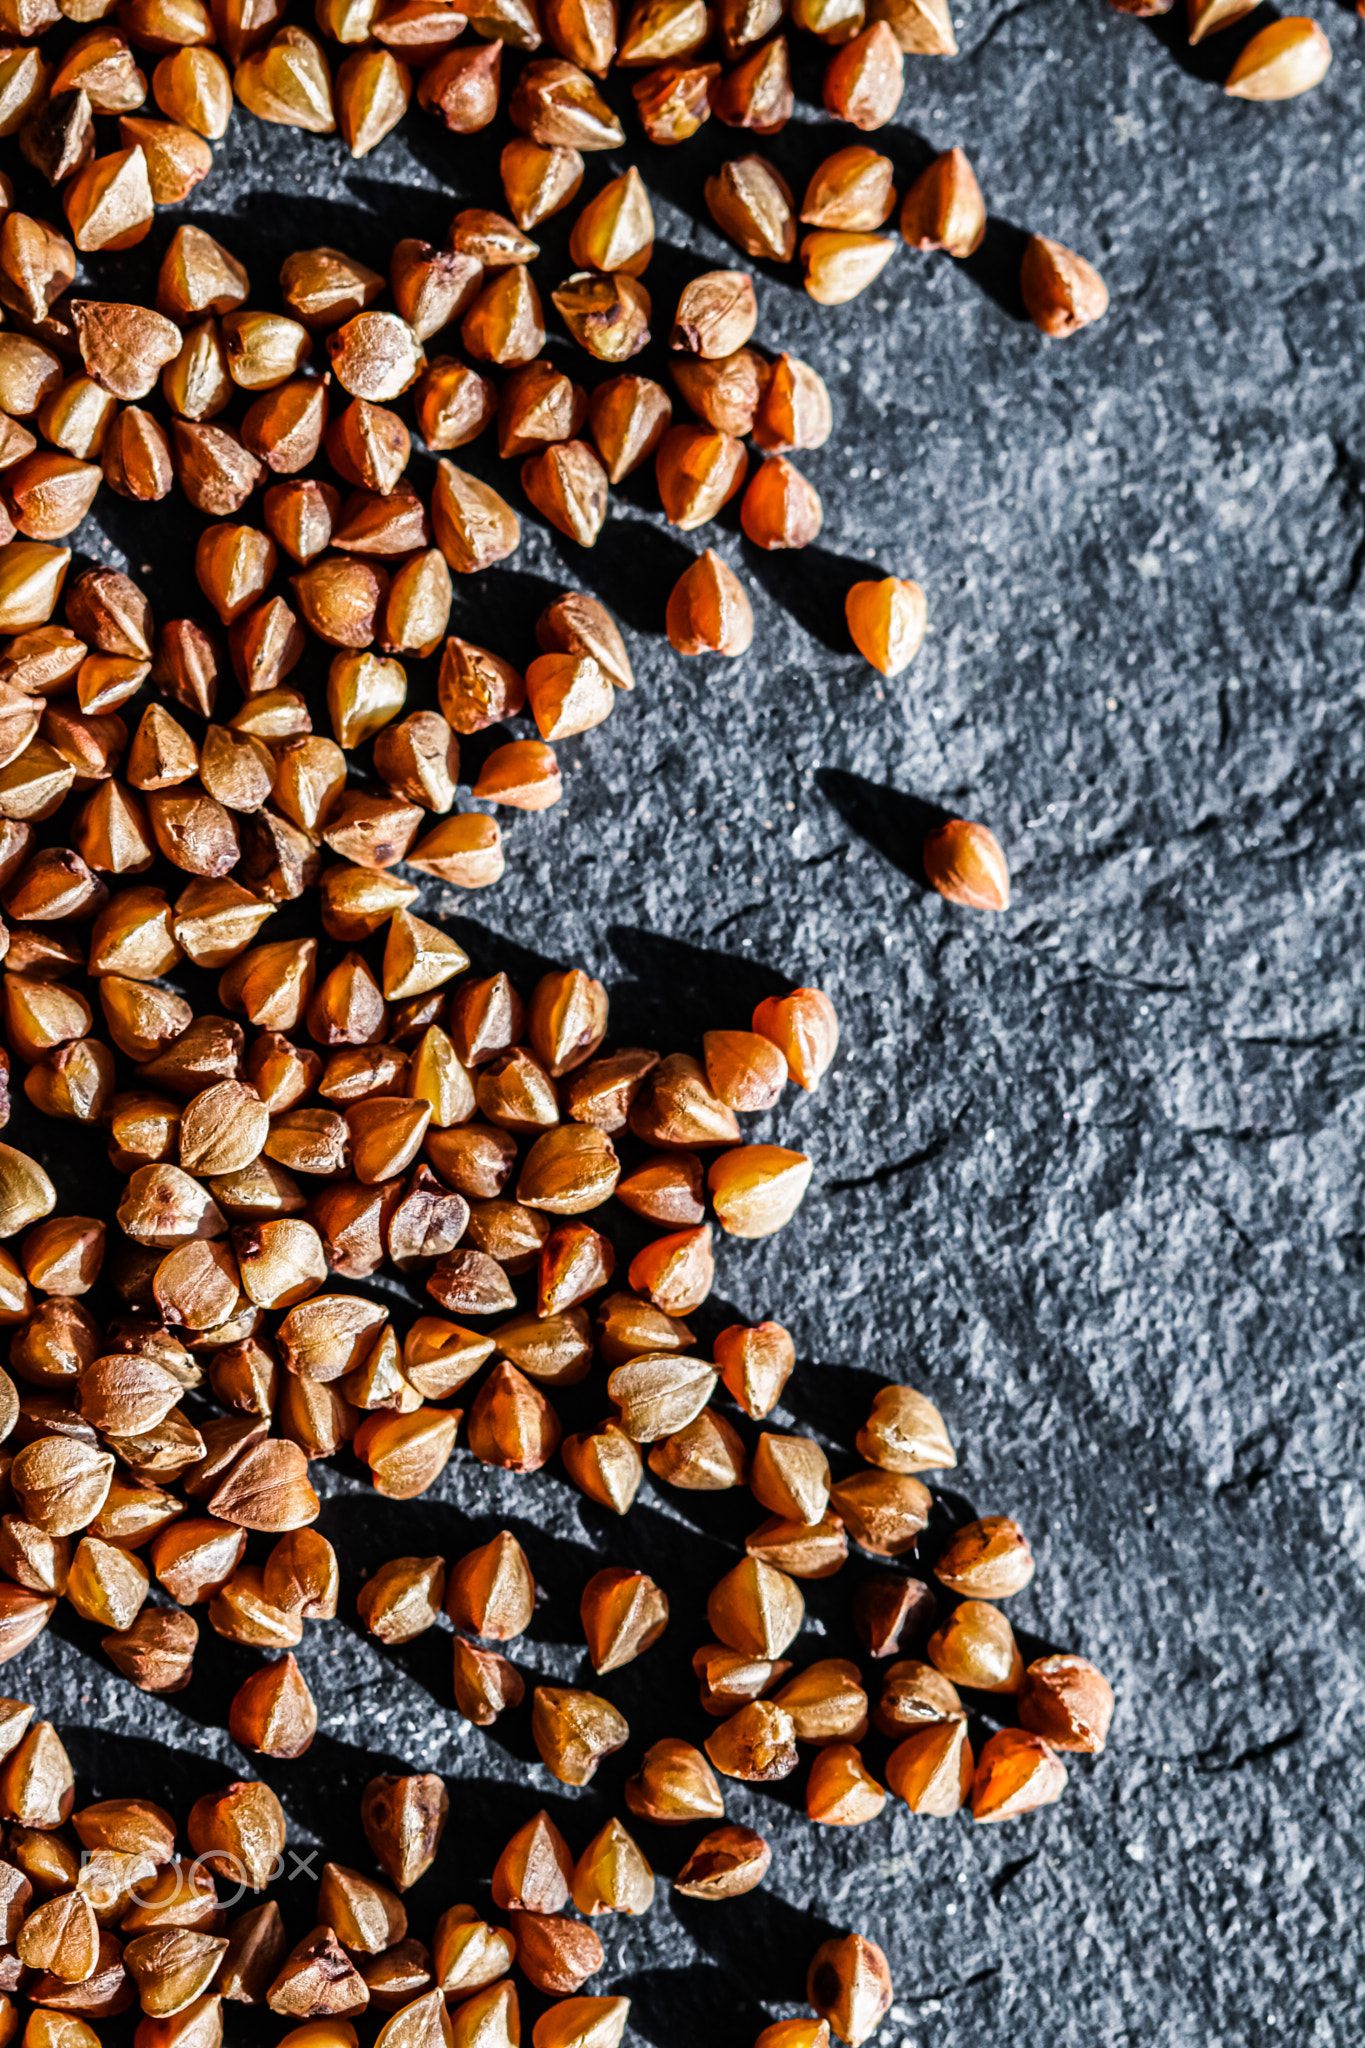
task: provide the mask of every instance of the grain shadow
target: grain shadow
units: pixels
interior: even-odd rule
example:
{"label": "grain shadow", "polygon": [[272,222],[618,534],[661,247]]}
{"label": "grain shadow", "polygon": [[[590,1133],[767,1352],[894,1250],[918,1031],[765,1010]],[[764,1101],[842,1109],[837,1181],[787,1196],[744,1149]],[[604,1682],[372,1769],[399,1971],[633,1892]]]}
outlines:
{"label": "grain shadow", "polygon": [[1145,26],[1178,68],[1201,83],[1221,87],[1241,52],[1254,35],[1281,17],[1277,9],[1269,5],[1257,6],[1252,12],[1198,44],[1189,43],[1186,10],[1178,5],[1165,15],[1146,18]]}
{"label": "grain shadow", "polygon": [[817,770],[816,783],[841,818],[871,847],[926,893],[931,888],[923,866],[922,849],[926,837],[949,819],[953,814],[934,802],[875,783],[866,778],[843,769],[831,768]]}
{"label": "grain shadow", "polygon": [[650,634],[657,643],[667,598],[677,580],[695,557],[673,532],[644,517],[619,518],[609,514],[594,548],[584,550],[544,527],[545,532],[563,563],[566,580],[591,591],[611,612],[616,620],[636,632]]}
{"label": "grain shadow", "polygon": [[652,2048],[676,2048],[680,2040],[703,2035],[712,2048],[748,2048],[769,2018],[744,1980],[715,1965],[693,1965],[683,1968],[646,1968],[619,1979],[613,1990],[631,1999],[630,2037],[652,2044]]}
{"label": "grain shadow", "polygon": [[841,1362],[801,1360],[783,1392],[781,1408],[801,1424],[833,1442],[852,1446],[856,1433],[865,1422],[875,1394],[887,1383],[885,1375]]}
{"label": "grain shadow", "polygon": [[817,1946],[840,1931],[822,1913],[797,1908],[761,1886],[718,1911],[710,1904],[678,1898],[676,1912],[700,1950],[709,1955],[725,1976],[731,2001],[741,1993],[765,2006],[805,2003],[805,1970]]}
{"label": "grain shadow", "polygon": [[474,577],[453,577],[454,586],[449,631],[477,644],[492,644],[498,653],[521,671],[541,652],[535,636],[535,620],[566,589],[566,581],[508,565],[497,565]]}
{"label": "grain shadow", "polygon": [[[834,654],[852,658],[854,652],[846,624],[845,605],[849,591],[859,582],[877,575],[874,565],[813,545],[797,550],[759,548],[746,538],[741,542],[741,553],[748,572],[778,607],[793,617],[806,633]],[[732,501],[737,519],[738,497]]]}
{"label": "grain shadow", "polygon": [[[241,193],[237,206],[230,212],[190,202],[182,219],[212,235],[236,255],[236,243],[250,237],[252,290],[247,303],[278,303],[278,273],[286,257],[298,251],[322,247],[342,250],[386,279],[395,234],[379,209],[338,199],[291,194],[283,204],[278,189],[263,187]],[[315,334],[310,362],[316,368],[327,368],[326,336]],[[437,197],[418,190],[404,191],[404,213],[410,204],[419,209],[423,199]],[[423,228],[415,226],[407,232],[421,233]]]}
{"label": "grain shadow", "polygon": [[726,1019],[743,1026],[761,1000],[788,992],[788,978],[759,961],[711,950],[636,927],[609,924],[606,937],[624,972],[611,986],[613,1036],[617,1043],[699,1050],[703,1033]]}
{"label": "grain shadow", "polygon": [[1030,237],[1028,232],[1003,217],[992,215],[988,217],[983,242],[972,255],[959,261],[956,266],[1013,321],[1024,325],[1030,323],[1020,285],[1020,272],[1023,256]]}
{"label": "grain shadow", "polygon": [[[418,105],[415,96],[402,125],[403,140],[414,158],[436,180],[436,190],[406,183],[397,189],[351,171],[347,181],[352,190],[387,192],[386,211],[391,215],[395,200],[401,195],[405,222],[410,199],[434,200],[444,214],[444,225],[425,238],[441,243],[453,214],[465,206],[503,206],[500,154],[507,137],[506,115],[473,134],[453,135],[441,119]],[[506,109],[521,59],[505,45],[501,68],[500,109]],[[389,247],[393,239],[393,223],[389,219]]]}

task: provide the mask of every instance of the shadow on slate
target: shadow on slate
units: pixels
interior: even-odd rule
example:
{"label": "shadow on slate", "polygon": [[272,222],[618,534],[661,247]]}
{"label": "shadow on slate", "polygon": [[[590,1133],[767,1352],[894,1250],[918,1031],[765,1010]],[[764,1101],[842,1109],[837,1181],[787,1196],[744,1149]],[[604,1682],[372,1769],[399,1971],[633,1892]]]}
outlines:
{"label": "shadow on slate", "polygon": [[[426,240],[439,249],[444,247],[461,194],[447,190],[437,190],[413,185],[404,192],[402,227],[405,238]],[[386,263],[393,249],[392,226],[393,188],[378,178],[353,172],[347,179],[348,189],[357,195],[373,219],[390,222],[385,250]],[[457,328],[453,325],[431,337],[431,353],[440,352],[456,340]],[[486,167],[470,182],[471,188],[487,190]],[[414,121],[404,134],[411,133],[414,143],[418,141],[418,124]],[[423,151],[415,147],[414,154],[420,157]]]}
{"label": "shadow on slate", "polygon": [[[249,246],[250,258],[246,265],[252,286],[246,304],[279,303],[279,272],[287,257],[300,251],[321,248],[339,249],[386,279],[393,236],[381,214],[353,201],[294,195],[281,207],[279,194],[265,187],[241,193],[238,205],[230,211],[192,205],[186,210],[185,221],[212,235],[232,252]],[[325,372],[328,363],[327,331],[313,331],[308,368]],[[434,195],[418,190],[411,196],[425,223]],[[251,390],[248,400],[260,394]]]}
{"label": "shadow on slate", "polygon": [[[741,1558],[745,1541],[763,1515],[744,1486],[713,1492],[681,1488],[667,1489],[673,1515],[653,1517],[653,1538],[631,1546],[628,1556],[612,1560],[648,1570],[674,1598],[690,1602],[703,1632],[694,1639],[694,1647],[711,1637],[705,1614],[708,1593],[719,1578]],[[678,1520],[688,1525],[686,1581],[679,1578]],[[639,1501],[632,1510],[632,1521],[639,1510]]]}
{"label": "shadow on slate", "polygon": [[730,1299],[720,1295],[714,1289],[699,1309],[690,1313],[686,1320],[696,1334],[701,1349],[708,1354],[713,1354],[715,1339],[723,1329],[747,1322],[747,1311]]}
{"label": "shadow on slate", "polygon": [[747,1018],[762,1000],[787,993],[789,978],[759,962],[706,949],[636,927],[613,924],[607,928],[607,938],[626,975],[611,985],[613,1037],[618,1044],[664,1044],[677,1049],[690,1045],[699,1049],[704,1031],[715,1027],[718,1016]]}
{"label": "shadow on slate", "polygon": [[[810,635],[830,651],[846,657],[853,654],[845,616],[846,597],[855,584],[879,575],[873,562],[843,557],[814,544],[798,550],[760,548],[746,538],[741,549],[745,567],[779,608],[791,614]],[[724,508],[737,520],[740,493]]]}
{"label": "shadow on slate", "polygon": [[[469,785],[472,790],[477,784],[488,758],[503,746],[522,737],[511,725],[500,723],[483,728],[473,735],[459,737],[461,780]],[[442,922],[449,928],[449,919]]]}
{"label": "shadow on slate", "polygon": [[[660,616],[669,591],[693,559],[693,553],[672,535],[644,521],[607,520],[591,550],[585,551],[543,520],[539,512],[530,513],[563,568],[562,589],[587,589],[607,607],[618,621],[639,634],[658,633]],[[653,464],[646,465],[646,475],[652,482]]]}
{"label": "shadow on slate", "polygon": [[[654,242],[647,272],[643,280],[651,297],[650,348],[657,358],[666,361],[673,354],[671,338],[676,308],[684,289],[699,273],[699,252],[657,237]],[[709,219],[709,212],[703,212],[702,218]],[[684,411],[678,417],[688,417]]]}
{"label": "shadow on slate", "polygon": [[805,1967],[818,1945],[840,1931],[820,1913],[800,1910],[763,1887],[732,1901],[725,1912],[716,1912],[710,1902],[677,1900],[676,1911],[701,1948],[723,1966],[733,1999],[735,1985],[743,1983],[751,1997],[766,2006],[805,2001]]}
{"label": "shadow on slate", "polygon": [[[758,263],[741,253],[721,234],[704,196],[708,180],[736,156],[735,134],[718,123],[706,123],[683,149],[650,145],[635,130],[638,146],[631,152],[650,197],[667,202],[701,230],[721,237],[736,263],[778,282],[792,284],[796,281],[791,266]],[[763,155],[788,180],[799,205],[801,169],[793,164],[797,153],[789,127],[782,135],[763,137]],[[674,302],[659,287],[653,264],[644,279],[659,317],[653,322],[656,339]],[[677,251],[687,262],[689,277],[706,267],[702,250]],[[809,131],[802,131],[799,152],[802,162],[810,153]]]}
{"label": "shadow on slate", "polygon": [[[384,1663],[426,1694],[438,1711],[449,1713],[451,1706],[452,1637],[443,1629],[432,1626],[408,1642],[392,1645],[381,1644],[359,1624],[347,1617],[352,1633],[371,1642]],[[394,1556],[406,1554],[395,1550]]]}
{"label": "shadow on slate", "polygon": [[900,208],[907,189],[942,151],[918,129],[898,124],[878,133],[877,153],[889,158],[895,170],[895,204],[882,232],[898,233]]}
{"label": "shadow on slate", "polygon": [[[1069,1646],[1052,1637],[1016,1624],[1013,1631],[1025,1667],[1042,1658],[1070,1653]],[[1014,1701],[1010,1700],[1010,1725],[1017,1724],[1017,1714],[1014,1710]]]}
{"label": "shadow on slate", "polygon": [[[789,33],[787,37],[788,61],[793,96],[797,105],[808,108],[833,130],[836,125],[825,106],[823,92],[824,78],[836,49],[816,37]],[[825,154],[841,144],[835,143],[826,148]],[[809,125],[802,121],[801,128]]]}
{"label": "shadow on slate", "polygon": [[[236,1778],[265,1781],[282,1801],[290,1824],[283,1869],[268,1895],[277,1899],[295,1941],[314,1923],[317,1886],[324,1859],[368,1870],[375,1865],[359,1820],[359,1792],[376,1775],[410,1768],[381,1749],[361,1748],[320,1731],[304,1758],[288,1761],[248,1755],[216,1760],[140,1736],[58,1721],[58,1731],[70,1755],[84,1801],[137,1794],[165,1807],[177,1824],[179,1854],[194,1854],[185,1828],[189,1813],[196,1800],[220,1792]],[[324,1845],[312,1853],[296,1840],[301,1826]],[[231,1912],[230,1885],[218,1887]],[[258,1902],[246,1894],[236,1910]]]}
{"label": "shadow on slate", "polygon": [[1265,3],[1207,39],[1194,45],[1189,42],[1186,9],[1177,5],[1167,14],[1147,19],[1145,25],[1180,70],[1203,84],[1221,87],[1243,49],[1252,37],[1282,17],[1277,9]]}
{"label": "shadow on slate", "polygon": [[[680,1968],[649,1968],[622,1976],[614,1986],[618,1994],[631,1998],[629,2034],[657,2048],[677,2048],[680,2009],[706,2013],[706,2036],[711,2048],[748,2048],[769,2018],[740,1978],[738,1982],[719,1966],[691,1964]],[[702,1913],[714,1912],[714,1907],[702,1906]]]}
{"label": "shadow on slate", "polygon": [[[561,580],[499,563],[474,578],[455,577],[450,627],[451,632],[480,645],[496,636],[497,651],[521,672],[542,652],[535,637],[535,621],[561,594],[565,586]],[[461,738],[462,761],[466,739]]]}
{"label": "shadow on slate", "polygon": [[[632,541],[646,542],[646,534],[659,532],[652,523],[659,506],[654,455],[650,457],[611,487],[613,511],[604,528],[604,535],[613,531],[623,520],[623,514],[638,513],[650,516],[643,519],[629,521],[628,528]],[[672,542],[674,551],[672,563],[661,557],[661,576],[666,576],[671,565],[675,578],[693,557],[675,530],[663,533],[663,538]],[[668,589],[666,585],[659,593],[658,603],[647,630],[657,634]],[[665,373],[662,379],[671,401],[676,398],[670,377]]]}
{"label": "shadow on slate", "polygon": [[180,1829],[184,1850],[183,1825],[191,1806],[201,1797],[219,1791],[232,1775],[222,1763],[188,1749],[170,1749],[160,1741],[58,1718],[56,1726],[73,1765],[81,1804],[133,1795],[148,1797],[168,1810]]}
{"label": "shadow on slate", "polygon": [[929,1524],[916,1547],[916,1564],[922,1573],[932,1570],[951,1536],[959,1529],[979,1519],[979,1509],[971,1499],[949,1486],[936,1485],[931,1489],[934,1497]]}
{"label": "shadow on slate", "polygon": [[799,1423],[840,1445],[852,1446],[857,1431],[865,1424],[875,1394],[887,1383],[883,1371],[869,1371],[844,1362],[821,1362],[801,1359],[782,1395],[782,1406]]}
{"label": "shadow on slate", "polygon": [[1030,237],[1028,232],[1003,217],[991,215],[987,220],[983,241],[973,254],[957,262],[956,267],[1012,320],[1027,325],[1029,320],[1020,285],[1020,272],[1023,256]]}
{"label": "shadow on slate", "polygon": [[[541,528],[565,566],[564,588],[587,588],[625,625],[637,633],[657,635],[663,602],[682,573],[694,559],[693,551],[671,533],[642,520],[608,519],[593,549],[584,552],[546,526]],[[653,463],[644,466],[643,475],[652,487]]]}
{"label": "shadow on slate", "polygon": [[817,770],[816,784],[839,815],[865,842],[926,893],[931,888],[923,866],[922,849],[925,838],[954,815],[936,803],[880,785],[847,770],[832,768]]}
{"label": "shadow on slate", "polygon": [[[403,123],[404,139],[414,158],[439,182],[438,200],[483,207],[504,205],[500,168],[500,154],[510,134],[505,113],[525,58],[517,52],[515,65],[507,61],[515,54],[504,47],[499,104],[503,116],[488,127],[470,134],[451,134],[440,117],[421,108],[414,94],[411,117]],[[381,207],[392,209],[393,188],[373,181]],[[364,189],[372,181],[352,175],[352,189]],[[450,215],[432,239],[443,242]]]}

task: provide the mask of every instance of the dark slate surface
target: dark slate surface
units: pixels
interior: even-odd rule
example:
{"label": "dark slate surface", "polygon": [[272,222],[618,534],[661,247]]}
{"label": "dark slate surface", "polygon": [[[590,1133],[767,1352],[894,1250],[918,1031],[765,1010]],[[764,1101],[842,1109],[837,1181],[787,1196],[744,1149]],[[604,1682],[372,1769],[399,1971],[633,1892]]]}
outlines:
{"label": "dark slate surface", "polygon": [[[1362,567],[1360,23],[1331,8],[1336,67],[1311,99],[1275,109],[1226,102],[1215,87],[1239,34],[1189,60],[1172,22],[1146,26],[1086,0],[965,0],[957,60],[911,62],[901,122],[881,139],[906,171],[955,141],[969,149],[994,216],[985,251],[965,268],[900,255],[862,303],[825,312],[776,271],[762,279],[759,342],[809,357],[834,392],[836,436],[804,465],[825,498],[825,533],[802,557],[755,559],[728,515],[717,543],[752,585],[759,631],[742,665],[677,661],[659,637],[665,592],[690,551],[632,484],[588,557],[529,521],[516,562],[456,594],[460,630],[524,657],[535,606],[570,581],[598,591],[629,628],[640,687],[604,728],[566,747],[570,790],[558,811],[513,823],[504,885],[443,906],[482,967],[580,961],[608,979],[621,1038],[685,1045],[790,981],[817,981],[838,1003],[845,1043],[829,1084],[769,1120],[819,1161],[804,1212],[777,1241],[721,1248],[717,1295],[697,1326],[775,1314],[794,1330],[802,1362],[784,1414],[846,1451],[875,1382],[904,1376],[940,1403],[961,1451],[943,1518],[1007,1510],[1030,1530],[1040,1569],[1014,1615],[1027,1639],[1094,1656],[1120,1697],[1110,1753],[1076,1766],[1060,1807],[1000,1830],[915,1821],[902,1807],[848,1836],[806,1825],[798,1787],[728,1788],[728,1811],[771,1835],[775,1866],[764,1890],[723,1909],[661,1899],[646,1922],[606,1923],[610,1983],[633,1996],[632,2038],[744,2048],[768,2017],[799,2010],[805,1961],[829,1926],[860,1928],[886,1946],[897,1987],[884,2045],[971,2048],[1021,2035],[1078,2048],[1348,2042],[1360,2007],[1361,1390],[1360,973]],[[544,1801],[579,1848],[609,1811],[644,1739],[705,1732],[688,1665],[706,1594],[752,1517],[745,1500],[645,1491],[624,1526],[586,1505],[562,1478],[490,1476],[461,1451],[432,1498],[386,1505],[338,1466],[324,1510],[348,1586],[395,1552],[460,1552],[500,1523],[522,1536],[546,1596],[523,1662],[540,1676],[579,1672],[577,1593],[600,1560],[641,1561],[674,1598],[671,1633],[647,1659],[604,1682],[640,1738],[582,1794],[561,1790],[532,1759],[524,1714],[486,1737],[452,1714],[444,1630],[390,1656],[341,1621],[310,1629],[301,1656],[323,1723],[306,1760],[269,1766],[298,1845],[364,1862],[356,1795],[376,1768],[443,1769],[454,1812],[438,1866],[410,1900],[418,1932],[453,1898],[476,1899],[509,1828]],[[188,210],[248,258],[262,297],[288,247],[328,241],[379,264],[397,232],[442,234],[454,202],[497,204],[496,152],[506,134],[457,143],[418,115],[373,158],[238,119]],[[192,1688],[164,1703],[138,1696],[104,1664],[86,1625],[63,1618],[5,1679],[56,1717],[90,1791],[153,1790],[175,1807],[251,1765],[220,1730],[227,1696],[255,1659],[207,1635]],[[665,315],[682,277],[727,255],[699,205],[703,173],[743,142],[714,126],[686,151],[632,149],[655,199],[661,245],[648,280]],[[988,819],[1010,854],[1016,901],[1002,920],[965,915],[923,890],[915,859],[927,805]],[[1012,281],[1020,230],[1037,228],[1090,255],[1113,294],[1103,328],[1059,346],[1020,322]],[[847,647],[841,595],[870,562],[925,584],[932,631],[914,668],[885,685]],[[194,607],[184,514],[113,506],[106,531],[166,614]],[[797,122],[765,148],[798,186],[843,132],[816,113],[811,65]],[[812,1593],[804,1655],[843,1649],[852,1567]],[[164,217],[141,252],[95,267],[103,290],[144,279],[172,229]],[[686,1853],[676,1834],[640,1831],[664,1874]],[[563,222],[546,235],[545,286],[566,270]],[[286,1887],[294,1932],[312,1922],[312,1884]]]}

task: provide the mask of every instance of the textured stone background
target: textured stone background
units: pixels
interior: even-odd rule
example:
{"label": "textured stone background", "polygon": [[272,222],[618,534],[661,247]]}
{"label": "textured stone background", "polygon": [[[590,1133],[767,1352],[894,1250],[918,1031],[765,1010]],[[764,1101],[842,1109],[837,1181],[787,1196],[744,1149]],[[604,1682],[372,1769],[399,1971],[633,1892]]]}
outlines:
{"label": "textured stone background", "polygon": [[[786,1101],[771,1127],[817,1157],[817,1179],[796,1224],[767,1246],[725,1246],[703,1334],[736,1317],[780,1316],[801,1354],[785,1415],[844,1450],[878,1380],[907,1377],[940,1403],[961,1451],[942,1518],[1007,1510],[1029,1528],[1040,1569],[1012,1612],[1027,1639],[1094,1656],[1120,1697],[1109,1754],[1077,1765],[1061,1806],[1001,1830],[916,1821],[900,1806],[851,1835],[808,1828],[797,1778],[764,1792],[726,1787],[730,1816],[762,1826],[777,1852],[767,1886],[727,1908],[661,1899],[647,1921],[606,1925],[610,1983],[633,1997],[632,2038],[745,2048],[768,2017],[800,2009],[805,1960],[829,1927],[857,1926],[887,1947],[898,2001],[878,2040],[908,2048],[977,2048],[1024,2034],[1072,2048],[1330,2044],[1358,2039],[1362,1942],[1361,1269],[1361,676],[1365,507],[1357,382],[1365,276],[1359,107],[1365,24],[1324,0],[1337,63],[1309,100],[1265,109],[1217,92],[1240,31],[1190,58],[1174,25],[1131,22],[1092,0],[963,0],[957,60],[911,61],[900,123],[878,139],[907,171],[954,142],[971,154],[994,217],[985,250],[966,267],[900,254],[864,301],[826,312],[776,270],[762,278],[759,343],[809,357],[832,387],[837,432],[805,465],[827,507],[821,543],[798,557],[755,558],[728,515],[716,542],[754,587],[758,634],[744,663],[679,662],[659,636],[664,597],[691,546],[663,527],[642,479],[623,491],[596,551],[584,556],[531,520],[515,562],[456,593],[460,630],[524,657],[538,604],[570,581],[596,590],[628,627],[640,690],[577,744],[560,809],[512,824],[505,883],[444,907],[482,969],[574,960],[607,978],[620,1040],[683,1046],[794,980],[827,988],[844,1022],[839,1066],[816,1098]],[[490,1476],[461,1449],[433,1497],[385,1505],[342,1465],[323,1478],[348,1587],[396,1552],[460,1553],[502,1523],[522,1537],[546,1594],[523,1666],[562,1678],[579,1670],[577,1593],[600,1561],[640,1561],[673,1596],[674,1625],[658,1650],[605,1683],[640,1737],[581,1794],[557,1788],[533,1759],[524,1713],[484,1736],[453,1715],[445,1632],[386,1655],[342,1620],[311,1627],[300,1656],[322,1712],[310,1755],[262,1770],[286,1803],[296,1844],[363,1862],[356,1798],[375,1769],[443,1769],[453,1815],[438,1865],[409,1900],[419,1933],[451,1899],[475,1898],[510,1827],[545,1802],[581,1848],[655,1734],[705,1732],[688,1664],[706,1595],[755,1513],[746,1499],[644,1491],[624,1525],[590,1507],[558,1476]],[[418,114],[372,159],[239,118],[187,211],[238,249],[266,290],[287,248],[328,241],[382,266],[396,233],[442,234],[455,202],[493,204],[503,127],[462,144]],[[168,1702],[137,1695],[105,1665],[86,1625],[61,1618],[5,1680],[53,1714],[94,1791],[157,1790],[175,1809],[245,1768],[218,1723],[254,1656],[206,1634],[192,1687]],[[664,314],[682,277],[727,255],[699,204],[703,174],[744,144],[715,125],[673,154],[630,145],[655,199],[661,245],[648,279]],[[995,921],[950,909],[922,887],[915,846],[933,805],[989,820],[1012,861],[1015,907]],[[1113,294],[1103,327],[1063,345],[1021,323],[1013,284],[1021,229],[1050,233],[1096,260]],[[846,645],[842,593],[870,562],[925,584],[932,631],[913,669],[885,685]],[[103,547],[146,576],[160,615],[195,608],[184,514],[114,506]],[[846,133],[823,119],[811,64],[797,121],[764,148],[797,186]],[[812,1592],[803,1656],[842,1650],[851,1567]],[[149,244],[95,273],[112,293],[149,275],[174,225],[160,217]],[[686,1852],[676,1833],[640,1831],[665,1874]],[[291,1930],[311,1924],[313,1884],[287,1887]],[[564,270],[564,218],[547,235],[546,287]],[[601,1411],[600,1380],[563,1405],[574,1419]],[[493,476],[491,445],[460,458]]]}

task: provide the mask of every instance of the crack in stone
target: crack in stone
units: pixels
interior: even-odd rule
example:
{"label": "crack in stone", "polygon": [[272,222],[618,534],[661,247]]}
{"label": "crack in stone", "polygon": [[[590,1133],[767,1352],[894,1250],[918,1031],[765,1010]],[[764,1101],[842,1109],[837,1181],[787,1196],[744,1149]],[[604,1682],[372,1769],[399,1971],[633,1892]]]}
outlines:
{"label": "crack in stone", "polygon": [[1280,1127],[1255,1125],[1236,1127],[1211,1126],[1183,1126],[1188,1137],[1215,1139],[1233,1143],[1264,1143],[1270,1140],[1301,1135],[1296,1125]]}
{"label": "crack in stone", "polygon": [[1236,1221],[1232,1215],[1223,1205],[1210,1200],[1209,1205],[1239,1241],[1245,1249],[1259,1255],[1260,1246]]}
{"label": "crack in stone", "polygon": [[1037,10],[1041,0],[1018,0],[1018,4],[1009,8],[992,24],[979,41],[961,52],[962,57],[973,58],[985,51],[1001,30],[1016,18]]}
{"label": "crack in stone", "polygon": [[1041,1852],[1035,1851],[1007,1862],[990,1882],[989,1891],[991,1898],[998,1903],[1005,1890],[1029,1867],[1038,1860]]}
{"label": "crack in stone", "polygon": [[1204,1775],[1225,1775],[1239,1770],[1299,1744],[1306,1731],[1302,1723],[1230,1757],[1220,1754],[1221,1740],[1188,1755],[1167,1755],[1159,1752],[1129,1751],[1147,1761],[1196,1771]]}
{"label": "crack in stone", "polygon": [[[1358,512],[1365,497],[1365,468],[1343,441],[1333,438],[1332,445],[1335,459],[1331,481],[1337,486],[1344,513]],[[1352,551],[1342,594],[1343,601],[1349,603],[1355,596],[1365,572],[1365,534]]]}
{"label": "crack in stone", "polygon": [[924,1147],[901,1160],[888,1162],[864,1174],[831,1181],[827,1185],[828,1193],[837,1194],[874,1186],[884,1186],[901,1176],[933,1161],[947,1149],[968,1112],[964,1109],[948,1130],[933,1139]]}
{"label": "crack in stone", "polygon": [[906,2007],[923,2006],[947,1999],[1002,1974],[1004,1965],[993,1964],[971,1973],[957,1982],[934,1989],[913,1993],[903,1993],[898,1996],[898,2003]]}
{"label": "crack in stone", "polygon": [[715,924],[706,928],[706,937],[713,938],[720,936],[735,924],[755,911],[763,909],[767,907],[761,900],[743,905]]}
{"label": "crack in stone", "polygon": [[1272,1034],[1232,1033],[1233,1042],[1249,1045],[1259,1045],[1288,1050],[1306,1050],[1327,1049],[1360,1042],[1361,1034],[1347,1031],[1334,1030],[1300,1037]]}
{"label": "crack in stone", "polygon": [[1191,988],[1187,983],[1154,981],[1124,974],[1087,961],[1082,972],[1074,977],[1068,977],[1065,986],[1083,985],[1093,978],[1112,986],[1155,995],[1172,993],[1189,994]]}

